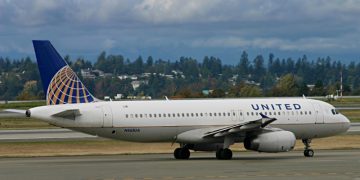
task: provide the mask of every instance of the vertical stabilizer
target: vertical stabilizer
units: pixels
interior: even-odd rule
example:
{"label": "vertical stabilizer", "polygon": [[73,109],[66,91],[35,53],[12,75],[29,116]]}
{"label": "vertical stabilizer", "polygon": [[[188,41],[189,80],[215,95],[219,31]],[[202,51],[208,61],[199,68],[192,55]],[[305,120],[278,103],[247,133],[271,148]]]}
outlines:
{"label": "vertical stabilizer", "polygon": [[33,43],[39,69],[43,86],[44,91],[46,94],[46,100],[48,105],[65,104],[86,103],[93,102],[95,99],[83,84],[78,77],[54,48],[49,41],[45,40],[33,40]]}

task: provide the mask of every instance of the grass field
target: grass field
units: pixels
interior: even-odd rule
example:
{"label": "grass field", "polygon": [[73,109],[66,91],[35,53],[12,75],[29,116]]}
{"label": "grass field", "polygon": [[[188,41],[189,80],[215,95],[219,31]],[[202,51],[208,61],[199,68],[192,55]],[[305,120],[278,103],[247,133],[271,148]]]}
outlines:
{"label": "grass field", "polygon": [[42,106],[46,104],[45,101],[40,101],[42,102],[28,102],[14,103],[0,104],[0,110],[5,109],[28,109],[33,107]]}
{"label": "grass field", "polygon": [[[98,155],[121,154],[129,154],[164,153],[172,153],[173,151],[178,145],[171,146],[171,143],[138,143],[101,139],[97,139],[93,140],[60,141],[44,142],[0,142],[0,157],[21,157],[44,156],[52,156],[91,155]],[[314,139],[312,143],[312,148],[316,151],[318,149],[360,149],[360,135],[342,135],[333,137],[318,139]],[[245,151],[242,143],[238,143],[230,147],[234,151]],[[295,150],[303,151],[304,146],[299,139],[296,143]]]}
{"label": "grass field", "polygon": [[0,118],[0,129],[37,129],[58,128],[47,123],[43,121],[31,118],[19,117],[9,117],[7,118]]}

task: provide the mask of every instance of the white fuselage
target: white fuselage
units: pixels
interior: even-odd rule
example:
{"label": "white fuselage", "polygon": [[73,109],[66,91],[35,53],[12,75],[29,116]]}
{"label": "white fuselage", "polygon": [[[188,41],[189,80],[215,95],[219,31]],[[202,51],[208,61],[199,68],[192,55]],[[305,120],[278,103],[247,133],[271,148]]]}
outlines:
{"label": "white fuselage", "polygon": [[[307,139],[330,136],[346,132],[350,124],[348,119],[344,116],[336,112],[333,106],[324,102],[310,99],[292,98],[259,98],[255,99],[232,99],[186,100],[163,100],[141,101],[121,101],[74,104],[43,106],[30,109],[31,113],[31,117],[42,119],[54,125],[80,131],[91,134],[109,138],[131,141],[146,142],[174,141],[175,137],[180,133],[194,129],[226,126],[255,120],[261,118],[260,113],[277,120],[270,124],[270,126],[293,132],[298,139]],[[73,119],[53,116],[53,115],[62,111],[76,109],[81,113]]]}

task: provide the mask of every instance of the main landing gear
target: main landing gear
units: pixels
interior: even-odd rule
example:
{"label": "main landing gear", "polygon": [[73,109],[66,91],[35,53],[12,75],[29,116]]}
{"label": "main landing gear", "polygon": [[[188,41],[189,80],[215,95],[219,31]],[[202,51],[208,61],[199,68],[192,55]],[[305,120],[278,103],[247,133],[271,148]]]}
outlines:
{"label": "main landing gear", "polygon": [[220,160],[228,160],[232,159],[232,155],[233,155],[232,151],[228,148],[222,148],[216,151],[216,158]]}
{"label": "main landing gear", "polygon": [[186,147],[177,148],[175,149],[174,154],[175,159],[189,159],[190,155],[190,153],[189,149],[185,146]]}
{"label": "main landing gear", "polygon": [[304,155],[306,157],[312,157],[314,156],[314,152],[310,147],[311,139],[302,139],[302,143],[303,142],[305,146]]}
{"label": "main landing gear", "polygon": [[234,138],[229,136],[226,136],[224,139],[224,141],[223,148],[217,150],[216,153],[216,158],[220,160],[228,160],[232,159],[232,155],[233,155],[232,151],[229,149],[230,145],[234,144]]}

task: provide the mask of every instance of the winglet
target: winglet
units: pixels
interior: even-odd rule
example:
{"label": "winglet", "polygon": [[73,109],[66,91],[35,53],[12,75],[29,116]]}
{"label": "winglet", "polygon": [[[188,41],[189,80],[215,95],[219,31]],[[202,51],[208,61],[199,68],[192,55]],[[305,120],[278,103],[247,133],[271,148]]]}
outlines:
{"label": "winglet", "polygon": [[262,118],[270,118],[265,115],[261,113],[258,114],[260,114]]}

